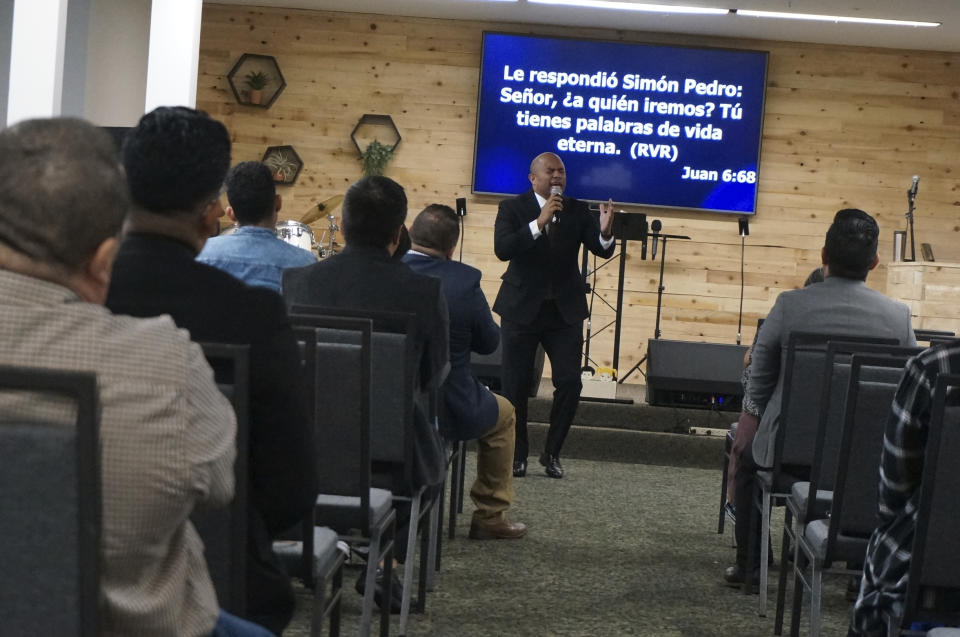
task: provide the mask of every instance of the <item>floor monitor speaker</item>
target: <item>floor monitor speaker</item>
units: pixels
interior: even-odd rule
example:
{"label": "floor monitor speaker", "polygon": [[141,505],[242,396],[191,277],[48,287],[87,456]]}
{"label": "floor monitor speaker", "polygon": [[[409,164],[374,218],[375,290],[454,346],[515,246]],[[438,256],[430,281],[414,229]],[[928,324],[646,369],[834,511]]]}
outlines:
{"label": "floor monitor speaker", "polygon": [[739,411],[742,397],[741,379],[744,356],[748,348],[741,345],[704,343],[659,339],[649,339],[648,344],[647,373],[647,402],[652,405],[717,409],[729,411]]}

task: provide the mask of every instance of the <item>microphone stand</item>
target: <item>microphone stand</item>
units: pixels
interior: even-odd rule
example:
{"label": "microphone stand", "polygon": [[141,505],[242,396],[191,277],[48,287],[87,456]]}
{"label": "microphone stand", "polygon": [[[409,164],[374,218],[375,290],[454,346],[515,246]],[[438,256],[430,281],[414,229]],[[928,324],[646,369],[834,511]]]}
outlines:
{"label": "microphone stand", "polygon": [[[621,210],[614,213],[612,229],[614,237],[620,242],[620,251],[602,264],[594,268],[594,277],[597,270],[611,264],[614,259],[618,259],[617,299],[614,307],[600,295],[600,300],[614,311],[614,320],[597,330],[592,330],[592,313],[593,295],[590,304],[590,315],[587,320],[587,335],[584,342],[584,369],[590,366],[589,350],[591,338],[612,325],[614,334],[613,355],[612,364],[614,369],[618,370],[619,360],[620,338],[622,317],[623,291],[628,241],[639,241],[641,246],[641,259],[646,259],[648,228],[645,213],[629,213]],[[632,403],[632,399],[609,399],[582,397],[581,400],[592,400],[603,402]],[[584,248],[582,256],[582,270],[585,281],[587,276],[587,252]],[[593,210],[590,212],[598,218],[600,212]],[[595,285],[590,292],[595,293]]]}
{"label": "microphone stand", "polygon": [[910,246],[910,256],[908,259],[904,255],[903,262],[912,262],[916,261],[915,254],[914,229],[914,206],[916,193],[912,187],[907,193],[908,203],[908,210],[905,216],[907,220]]}
{"label": "microphone stand", "polygon": [[[650,233],[649,236],[657,238],[662,242],[661,255],[661,262],[659,274],[657,303],[654,338],[659,339],[661,335],[660,327],[663,292],[665,288],[663,283],[664,278],[665,255],[666,251],[667,239],[675,239],[690,240],[689,236]],[[647,360],[649,353],[649,351],[617,381],[622,384],[634,371],[638,371],[645,377],[647,376],[643,371],[638,368]]]}

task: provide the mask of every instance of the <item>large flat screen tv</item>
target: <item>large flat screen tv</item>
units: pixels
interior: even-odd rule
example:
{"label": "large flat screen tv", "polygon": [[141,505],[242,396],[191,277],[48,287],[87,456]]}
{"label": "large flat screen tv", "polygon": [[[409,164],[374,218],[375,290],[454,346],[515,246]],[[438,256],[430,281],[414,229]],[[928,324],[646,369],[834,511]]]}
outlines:
{"label": "large flat screen tv", "polygon": [[548,150],[562,157],[567,169],[567,194],[583,199],[649,206],[684,208],[726,213],[754,214],[756,205],[767,61],[767,52],[564,39],[485,32],[479,90],[473,183],[474,193],[509,195],[522,193],[531,187],[527,177],[531,159]]}

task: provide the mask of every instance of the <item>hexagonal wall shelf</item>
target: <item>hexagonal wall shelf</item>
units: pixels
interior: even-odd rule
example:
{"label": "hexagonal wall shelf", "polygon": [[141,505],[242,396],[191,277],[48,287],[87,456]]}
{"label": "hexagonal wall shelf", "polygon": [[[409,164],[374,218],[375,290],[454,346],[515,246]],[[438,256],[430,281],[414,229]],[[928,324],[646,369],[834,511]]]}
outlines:
{"label": "hexagonal wall shelf", "polygon": [[362,154],[366,148],[371,142],[376,141],[395,150],[401,140],[401,136],[390,115],[368,114],[363,114],[350,135],[359,155]]}
{"label": "hexagonal wall shelf", "polygon": [[274,177],[274,182],[278,185],[289,185],[295,182],[303,166],[303,162],[291,144],[281,146],[272,146],[267,148],[261,161],[270,169]]}
{"label": "hexagonal wall shelf", "polygon": [[266,55],[244,53],[236,63],[227,76],[228,82],[237,102],[241,104],[263,108],[269,108],[286,87],[286,82],[274,57]]}

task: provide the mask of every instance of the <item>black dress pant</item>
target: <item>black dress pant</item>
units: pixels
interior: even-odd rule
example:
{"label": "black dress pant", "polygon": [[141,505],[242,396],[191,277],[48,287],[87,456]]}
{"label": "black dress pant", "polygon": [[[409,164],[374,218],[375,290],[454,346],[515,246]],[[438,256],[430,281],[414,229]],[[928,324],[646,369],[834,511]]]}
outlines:
{"label": "black dress pant", "polygon": [[[756,570],[759,562],[761,517],[760,511],[754,507],[754,486],[756,481],[755,474],[760,468],[756,463],[753,456],[752,445],[748,444],[743,451],[738,462],[735,477],[735,490],[736,514],[735,535],[737,543],[737,563],[744,572],[751,572]],[[753,565],[747,565],[748,553],[751,543],[752,547]]]}
{"label": "black dress pant", "polygon": [[504,396],[513,404],[516,412],[516,436],[514,460],[526,459],[529,454],[529,445],[527,427],[527,403],[538,343],[542,344],[551,365],[554,396],[550,417],[550,425],[544,452],[558,457],[574,417],[582,388],[580,359],[583,339],[582,320],[572,325],[565,322],[554,301],[544,301],[532,324],[522,324],[503,318],[501,322],[503,385]]}
{"label": "black dress pant", "polygon": [[[762,517],[760,511],[755,505],[754,491],[757,471],[770,470],[757,464],[753,455],[752,444],[748,444],[741,454],[735,476],[735,490],[736,516],[735,533],[737,544],[737,564],[746,572],[757,571],[759,563]],[[779,482],[787,483],[794,481],[809,480],[809,467],[804,467],[786,464],[781,466]],[[752,564],[748,564],[748,552],[752,544]],[[777,488],[785,488],[778,483]]]}

